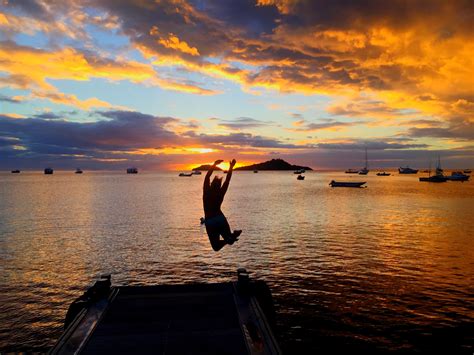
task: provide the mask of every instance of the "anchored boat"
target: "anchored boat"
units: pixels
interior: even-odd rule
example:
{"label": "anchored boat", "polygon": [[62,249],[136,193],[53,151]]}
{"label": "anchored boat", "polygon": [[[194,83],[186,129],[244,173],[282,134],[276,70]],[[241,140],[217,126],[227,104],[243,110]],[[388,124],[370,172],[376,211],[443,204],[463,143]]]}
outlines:
{"label": "anchored boat", "polygon": [[55,171],[51,168],[49,167],[44,169],[44,174],[53,174],[54,172]]}
{"label": "anchored boat", "polygon": [[446,178],[450,181],[462,181],[460,182],[468,181],[470,177],[471,176],[467,175],[460,171],[456,171],[458,172],[452,172],[450,176],[446,176]]}
{"label": "anchored boat", "polygon": [[363,168],[357,173],[360,175],[367,175],[369,173],[368,164],[367,148],[365,148],[365,164],[364,168]]}
{"label": "anchored boat", "polygon": [[365,182],[344,182],[332,180],[329,184],[332,187],[352,187],[356,188],[363,187],[361,186],[367,183]]}
{"label": "anchored boat", "polygon": [[410,168],[407,166],[405,167],[399,167],[399,174],[416,174],[419,172],[417,171],[419,170]]}
{"label": "anchored boat", "polygon": [[443,175],[443,170],[440,163],[440,159],[438,156],[438,163],[437,167],[435,171],[435,175],[431,175],[431,164],[430,162],[429,175],[428,177],[420,177],[419,180],[421,182],[431,182],[438,183],[445,182],[449,179],[447,177]]}
{"label": "anchored boat", "polygon": [[272,331],[272,326],[276,323],[271,293],[265,282],[251,279],[246,269],[238,269],[238,281],[225,283],[140,286],[111,286],[110,275],[103,277],[71,304],[66,316],[64,332],[49,354],[106,354],[129,353],[142,354],[146,353],[169,354],[282,354]]}
{"label": "anchored boat", "polygon": [[134,167],[130,167],[132,168],[127,168],[127,174],[136,174],[138,173],[138,169]]}

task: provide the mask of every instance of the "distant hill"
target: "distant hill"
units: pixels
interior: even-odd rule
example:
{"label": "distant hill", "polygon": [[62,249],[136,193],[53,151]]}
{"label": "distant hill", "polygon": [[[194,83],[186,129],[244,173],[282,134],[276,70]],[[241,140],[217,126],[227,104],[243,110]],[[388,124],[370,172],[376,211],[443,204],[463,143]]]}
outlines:
{"label": "distant hill", "polygon": [[300,166],[296,165],[292,165],[282,159],[272,159],[272,160],[260,163],[247,166],[240,167],[235,169],[236,170],[298,170],[302,169],[309,170],[313,170],[309,167]]}
{"label": "distant hill", "polygon": [[[194,171],[200,170],[203,171],[208,171],[211,167],[213,165],[208,164],[204,164],[200,166],[192,169]],[[217,167],[216,166],[215,170],[222,170],[221,168]]]}

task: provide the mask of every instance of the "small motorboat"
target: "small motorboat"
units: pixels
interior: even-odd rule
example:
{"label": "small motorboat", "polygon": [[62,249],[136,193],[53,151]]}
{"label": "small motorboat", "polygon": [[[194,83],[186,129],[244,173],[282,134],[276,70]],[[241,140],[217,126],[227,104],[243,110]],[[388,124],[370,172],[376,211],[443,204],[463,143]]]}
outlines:
{"label": "small motorboat", "polygon": [[410,168],[408,166],[406,167],[399,167],[399,174],[417,174],[419,170]]}
{"label": "small motorboat", "polygon": [[332,187],[352,187],[356,188],[363,187],[361,186],[367,183],[365,182],[344,182],[332,180],[329,184]]}
{"label": "small motorboat", "polygon": [[258,170],[254,170],[253,173],[258,173],[259,171]]}
{"label": "small motorboat", "polygon": [[306,177],[302,175],[298,175],[297,178],[297,180],[304,180],[305,178]]}
{"label": "small motorboat", "polygon": [[462,172],[465,174],[471,174],[472,171],[470,169],[466,169]]}
{"label": "small motorboat", "polygon": [[305,170],[303,169],[298,170],[294,171],[294,174],[301,175],[299,174],[305,173]]}
{"label": "small motorboat", "polygon": [[81,174],[84,172],[79,168],[77,168],[75,172],[75,174]]}
{"label": "small motorboat", "polygon": [[383,172],[379,172],[375,175],[380,176],[390,176],[391,174],[392,173]]}
{"label": "small motorboat", "polygon": [[136,174],[138,173],[138,169],[134,167],[130,168],[127,168],[127,174]]}
{"label": "small motorboat", "polygon": [[182,177],[190,177],[194,174],[192,172],[190,173],[180,173],[179,176]]}
{"label": "small motorboat", "polygon": [[16,174],[20,173],[20,170],[16,169],[17,170],[12,170],[11,173]]}
{"label": "small motorboat", "polygon": [[446,176],[446,178],[450,181],[462,181],[460,182],[468,181],[470,177],[471,176],[467,175],[460,171],[456,171],[458,172],[452,172],[450,176]]}
{"label": "small motorboat", "polygon": [[192,173],[194,175],[202,175],[202,172],[199,170],[193,170]]}
{"label": "small motorboat", "polygon": [[348,169],[344,172],[347,174],[358,174],[359,172],[359,170],[357,169]]}
{"label": "small motorboat", "polygon": [[367,175],[369,171],[368,169],[364,167],[365,168],[363,168],[357,173],[360,175]]}
{"label": "small motorboat", "polygon": [[44,169],[44,174],[53,174],[54,172],[55,171],[51,168],[49,167]]}

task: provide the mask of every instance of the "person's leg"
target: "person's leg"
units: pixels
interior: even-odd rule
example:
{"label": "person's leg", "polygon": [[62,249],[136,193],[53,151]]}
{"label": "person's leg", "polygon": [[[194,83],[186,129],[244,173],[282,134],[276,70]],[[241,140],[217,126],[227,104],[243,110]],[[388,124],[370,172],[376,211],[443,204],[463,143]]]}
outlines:
{"label": "person's leg", "polygon": [[238,238],[242,232],[242,230],[234,230],[232,234],[233,238],[236,240],[238,240]]}
{"label": "person's leg", "polygon": [[222,222],[220,224],[220,233],[225,241],[228,243],[226,244],[234,244],[232,243],[236,240],[235,239],[232,232],[231,231],[229,224],[225,216],[222,216],[223,218]]}
{"label": "person's leg", "polygon": [[210,243],[214,251],[218,251],[224,247],[227,243],[223,240],[220,240],[220,233],[218,229],[214,227],[208,226],[206,226],[206,230],[209,238]]}

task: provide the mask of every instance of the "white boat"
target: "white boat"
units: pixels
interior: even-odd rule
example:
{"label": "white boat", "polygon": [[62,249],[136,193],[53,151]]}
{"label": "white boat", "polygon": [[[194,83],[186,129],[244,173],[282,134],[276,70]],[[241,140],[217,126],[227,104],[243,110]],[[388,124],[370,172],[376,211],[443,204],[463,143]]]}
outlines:
{"label": "white boat", "polygon": [[193,174],[193,172],[189,173],[180,173],[179,176],[182,177],[191,177]]}
{"label": "white boat", "polygon": [[468,181],[470,177],[471,176],[467,175],[460,171],[456,171],[458,172],[452,172],[450,176],[446,176],[446,178],[450,181],[462,181],[460,182]]}

